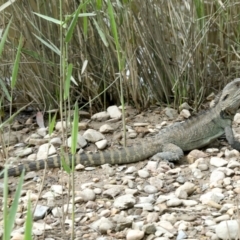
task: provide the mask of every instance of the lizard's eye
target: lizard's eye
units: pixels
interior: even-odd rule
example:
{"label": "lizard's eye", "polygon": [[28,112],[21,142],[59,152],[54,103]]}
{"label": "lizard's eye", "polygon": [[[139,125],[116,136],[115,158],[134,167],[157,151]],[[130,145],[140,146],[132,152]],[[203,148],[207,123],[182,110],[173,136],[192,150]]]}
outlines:
{"label": "lizard's eye", "polygon": [[229,94],[227,94],[223,97],[223,101],[224,101],[228,98]]}

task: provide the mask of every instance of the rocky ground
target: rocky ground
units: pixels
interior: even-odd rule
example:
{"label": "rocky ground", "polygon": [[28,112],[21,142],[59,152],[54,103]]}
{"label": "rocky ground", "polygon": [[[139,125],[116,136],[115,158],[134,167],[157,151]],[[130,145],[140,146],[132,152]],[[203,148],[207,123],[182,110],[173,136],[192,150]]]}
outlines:
{"label": "rocky ground", "polygon": [[[100,167],[91,167],[77,166],[75,173],[75,196],[73,209],[71,197],[71,182],[67,173],[58,169],[50,169],[27,173],[25,179],[14,228],[12,235],[14,239],[23,239],[25,217],[28,195],[35,207],[33,229],[33,239],[70,239],[72,222],[71,213],[74,208],[75,215],[74,230],[76,239],[108,240],[119,239],[135,240],[142,239],[146,240],[191,239],[240,239],[239,226],[237,221],[239,217],[238,198],[240,191],[240,159],[239,152],[230,148],[225,140],[220,140],[207,148],[186,153],[185,157],[172,168],[165,162],[157,163],[149,159],[133,164],[116,166],[104,165]],[[62,125],[57,123],[54,133],[50,138],[39,115],[37,125],[31,118],[23,123],[15,122],[11,128],[11,134],[7,133],[2,135],[2,139],[9,139],[9,147],[3,147],[0,162],[3,167],[6,159],[4,154],[8,153],[8,163],[14,164],[39,159],[45,158],[47,153],[47,142],[52,143],[48,155],[59,154],[60,145],[71,146],[71,139],[64,143],[61,138]],[[86,151],[94,151],[102,149],[119,147],[122,143],[122,134],[121,111],[114,106],[105,113],[99,113],[91,117],[87,112],[80,112],[81,121],[79,125],[79,149]],[[189,117],[190,113],[188,106],[183,104],[180,114],[170,108],[161,108],[155,107],[139,114],[136,110],[131,107],[127,108],[127,145],[137,144],[138,141],[152,141],[155,134],[161,129],[175,121],[182,121]],[[9,204],[11,203],[19,177],[10,177],[8,182],[10,191]],[[235,136],[239,139],[240,134],[240,114],[236,114],[234,125]],[[2,219],[3,213],[0,209],[0,237],[2,234]],[[0,179],[0,188],[3,189],[3,180]],[[0,200],[1,206],[3,200],[1,192]]]}

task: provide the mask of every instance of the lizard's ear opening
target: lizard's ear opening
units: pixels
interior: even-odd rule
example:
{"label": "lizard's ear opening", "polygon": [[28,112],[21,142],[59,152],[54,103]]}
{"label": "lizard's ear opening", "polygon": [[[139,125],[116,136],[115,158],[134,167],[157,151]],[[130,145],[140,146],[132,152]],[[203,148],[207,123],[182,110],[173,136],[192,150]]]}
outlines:
{"label": "lizard's ear opening", "polygon": [[228,98],[229,94],[227,94],[223,97],[223,101],[224,101]]}

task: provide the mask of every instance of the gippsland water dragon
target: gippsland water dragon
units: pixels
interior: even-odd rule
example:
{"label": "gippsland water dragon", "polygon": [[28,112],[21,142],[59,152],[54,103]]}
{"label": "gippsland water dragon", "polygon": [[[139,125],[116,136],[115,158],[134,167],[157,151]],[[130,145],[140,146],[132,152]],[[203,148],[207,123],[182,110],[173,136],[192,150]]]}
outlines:
{"label": "gippsland water dragon", "polygon": [[[198,148],[204,147],[216,139],[225,134],[227,140],[231,147],[240,151],[240,142],[235,140],[232,129],[232,124],[233,118],[240,106],[240,78],[238,78],[227,84],[222,91],[213,107],[204,113],[190,119],[184,122],[174,124],[160,131],[151,141],[143,142],[133,146],[120,149],[115,149],[97,152],[92,154],[88,153],[77,154],[74,156],[75,164],[81,164],[85,166],[95,166],[108,163],[111,164],[124,164],[136,162],[144,160],[150,157],[154,159],[161,159],[169,161],[177,161],[183,156],[183,152]],[[46,168],[54,168],[61,167],[61,159],[59,155],[55,157],[51,157],[45,160],[39,160],[30,162],[25,164],[21,164],[13,168],[8,169],[8,176],[19,176],[24,168],[26,172],[36,170],[44,169],[46,164]],[[65,161],[71,166],[71,156],[65,155]],[[0,177],[2,178],[3,174]]]}

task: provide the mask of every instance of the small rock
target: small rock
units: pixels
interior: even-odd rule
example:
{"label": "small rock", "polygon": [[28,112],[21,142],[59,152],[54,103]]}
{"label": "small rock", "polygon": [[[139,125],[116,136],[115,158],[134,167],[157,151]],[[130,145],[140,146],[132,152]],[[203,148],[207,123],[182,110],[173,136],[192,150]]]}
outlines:
{"label": "small rock", "polygon": [[177,236],[176,240],[180,240],[187,239],[187,235],[184,231],[180,230],[177,235]]}
{"label": "small rock", "polygon": [[32,229],[45,231],[46,230],[51,230],[52,229],[52,225],[51,227],[50,225],[45,223],[45,222],[40,223],[36,222],[34,222],[32,226]]}
{"label": "small rock", "polygon": [[32,151],[32,148],[24,148],[26,149],[22,149],[15,151],[16,156],[22,157],[27,156],[32,153],[33,149]]}
{"label": "small rock", "polygon": [[88,126],[88,123],[86,122],[79,122],[78,124],[78,128],[79,132],[81,130],[86,130]]}
{"label": "small rock", "polygon": [[42,219],[45,217],[49,209],[49,208],[48,206],[38,205],[37,205],[35,210],[34,212],[33,219],[37,221],[37,220]]}
{"label": "small rock", "polygon": [[60,122],[62,121],[60,121],[56,123],[55,128],[56,130],[61,131],[62,131],[68,127],[70,127],[70,123],[67,124],[66,121]]}
{"label": "small rock", "polygon": [[99,130],[101,134],[102,133],[110,133],[114,131],[114,130],[110,125],[106,124],[105,124],[101,126]]}
{"label": "small rock", "polygon": [[223,221],[231,219],[229,218],[231,217],[227,214],[223,214],[225,215],[220,215],[222,216],[217,217],[214,219],[216,223],[222,222]]}
{"label": "small rock", "polygon": [[63,186],[61,185],[53,185],[52,184],[51,189],[55,194],[59,195],[63,194]]}
{"label": "small rock", "polygon": [[182,199],[187,199],[188,195],[186,191],[184,190],[179,190],[178,192],[177,190],[175,194],[177,198]]}
{"label": "small rock", "polygon": [[189,111],[190,110],[184,109],[180,112],[180,116],[181,116],[186,119],[190,117],[191,115]]}
{"label": "small rock", "polygon": [[35,178],[37,175],[35,171],[30,171],[29,173],[28,171],[24,177],[24,179],[25,181]]}
{"label": "small rock", "polygon": [[56,154],[56,150],[54,146],[51,144],[46,143],[46,144],[41,145],[38,150],[37,156],[37,160],[41,159],[45,159],[49,156],[55,154]]}
{"label": "small rock", "polygon": [[127,232],[126,239],[127,240],[139,240],[143,239],[144,235],[144,231],[138,230],[130,230]]}
{"label": "small rock", "polygon": [[198,165],[198,169],[202,171],[207,171],[209,168],[207,164],[203,163],[202,163]]}
{"label": "small rock", "polygon": [[202,151],[194,149],[195,150],[189,151],[191,152],[187,155],[187,159],[188,163],[192,164],[193,163],[197,160],[195,159],[203,158],[207,157],[207,154]]}
{"label": "small rock", "polygon": [[171,108],[168,108],[168,107],[164,109],[164,112],[167,117],[171,120],[175,119],[176,117],[177,119],[178,114],[176,110]]}
{"label": "small rock", "polygon": [[75,207],[74,208],[74,204],[65,204],[64,203],[63,208],[64,213],[68,213],[71,214]]}
{"label": "small rock", "polygon": [[[87,144],[87,142],[85,138],[79,133],[78,132],[77,139],[77,146],[78,150],[80,148],[84,148]],[[67,140],[67,145],[70,149],[72,145],[72,136],[70,136]]]}
{"label": "small rock", "polygon": [[153,186],[155,186],[159,191],[164,185],[164,181],[162,180],[157,176],[156,177],[152,177],[149,179],[149,183]]}
{"label": "small rock", "polygon": [[122,115],[121,111],[120,110],[117,106],[113,105],[115,106],[111,106],[107,108],[107,112],[109,113],[110,117],[110,118],[115,119],[121,119]]}
{"label": "small rock", "polygon": [[[0,139],[0,143],[2,145],[10,146],[15,144],[18,143],[18,138],[16,133],[12,132],[8,133],[10,132],[5,132]],[[2,142],[1,142],[3,139],[4,143]]]}
{"label": "small rock", "polygon": [[186,206],[191,207],[189,206],[194,206],[198,204],[198,202],[194,200],[182,200],[183,205]]}
{"label": "small rock", "polygon": [[154,208],[152,204],[150,203],[138,203],[140,204],[135,204],[134,207],[137,208],[142,208],[143,211],[149,211],[150,212],[154,210]]}
{"label": "small rock", "polygon": [[134,196],[129,194],[127,194],[116,198],[114,202],[113,206],[120,209],[127,209],[133,207],[136,202],[136,200]]}
{"label": "small rock", "polygon": [[105,121],[109,119],[110,118],[110,114],[105,111],[102,111],[104,112],[100,112],[95,114],[91,117],[92,120],[99,121]]}
{"label": "small rock", "polygon": [[229,168],[233,169],[237,167],[240,167],[240,163],[238,161],[234,160],[230,160],[227,166],[227,168]]}
{"label": "small rock", "polygon": [[215,231],[217,235],[220,239],[238,239],[240,230],[239,225],[239,221],[237,220],[227,220],[229,221],[224,221],[219,224],[216,226]]}
{"label": "small rock", "polygon": [[179,110],[180,112],[184,109],[190,110],[191,108],[187,102],[182,103],[179,107]]}
{"label": "small rock", "polygon": [[100,231],[101,234],[106,234],[107,232],[108,231],[113,229],[114,227],[114,225],[108,218],[102,217],[100,219],[96,221],[91,224],[91,228],[95,230],[96,231]]}
{"label": "small rock", "polygon": [[173,198],[173,199],[168,200],[166,203],[168,207],[176,207],[182,205],[182,200],[181,200],[177,198]]}
{"label": "small rock", "polygon": [[238,151],[235,149],[232,150],[226,149],[224,153],[225,157],[229,159],[232,158],[234,158],[236,160],[235,158],[238,158],[240,154],[239,151]]}
{"label": "small rock", "polygon": [[144,178],[144,179],[149,177],[150,174],[149,173],[147,170],[139,170],[138,173],[139,177]]}
{"label": "small rock", "polygon": [[195,169],[193,172],[193,176],[198,179],[202,179],[204,176],[204,175],[201,171],[200,169]]}
{"label": "small rock", "polygon": [[213,201],[217,203],[219,203],[223,198],[224,200],[224,194],[216,192],[210,191],[212,192],[208,192],[200,196],[200,202],[201,200],[202,204],[205,204],[209,202],[209,201]]}
{"label": "small rock", "polygon": [[210,179],[210,183],[219,182],[217,181],[221,180],[225,178],[225,174],[221,171],[220,171],[217,169],[215,170],[211,173]]}
{"label": "small rock", "polygon": [[142,227],[142,229],[145,233],[151,235],[149,234],[154,234],[156,232],[156,228],[154,224],[150,223],[147,224]]}
{"label": "small rock", "polygon": [[154,186],[150,185],[146,185],[144,188],[144,191],[149,194],[153,194],[158,192],[158,189]]}
{"label": "small rock", "polygon": [[62,209],[60,208],[62,207],[54,207],[51,212],[52,212],[52,213],[54,217],[59,217],[57,218],[62,217],[63,213]]}
{"label": "small rock", "polygon": [[45,137],[47,133],[48,129],[46,128],[41,128],[37,129],[37,134],[43,137]]}
{"label": "small rock", "polygon": [[55,146],[59,146],[63,143],[62,142],[61,138],[57,137],[55,137],[50,140],[50,144],[53,144]]}
{"label": "small rock", "polygon": [[11,235],[11,240],[24,240],[25,239],[25,235],[18,232],[12,232]]}
{"label": "small rock", "polygon": [[129,137],[127,138],[134,139],[138,136],[136,135],[138,135],[137,132],[132,132],[127,135]]}
{"label": "small rock", "polygon": [[121,188],[113,187],[109,189],[108,189],[103,192],[103,196],[108,198],[111,197],[109,198],[114,198],[121,192]]}
{"label": "small rock", "polygon": [[137,168],[135,166],[132,166],[128,167],[128,168],[125,172],[125,174],[131,174],[137,171]]}
{"label": "small rock", "polygon": [[91,189],[85,189],[83,190],[82,190],[80,195],[83,199],[85,202],[90,201],[94,201],[95,199],[95,194],[93,190]]}
{"label": "small rock", "polygon": [[106,148],[107,147],[107,143],[108,143],[106,139],[105,139],[95,142],[95,144],[99,150],[102,150]]}
{"label": "small rock", "polygon": [[104,135],[103,135],[99,132],[93,129],[88,129],[88,130],[84,132],[83,136],[87,141],[92,142],[94,143],[103,139],[105,139]]}
{"label": "small rock", "polygon": [[148,223],[154,223],[159,221],[159,213],[157,212],[149,212],[147,216],[146,221]]}
{"label": "small rock", "polygon": [[218,153],[219,151],[219,149],[217,148],[207,148],[206,151],[208,153]]}
{"label": "small rock", "polygon": [[30,145],[42,145],[46,143],[48,143],[48,139],[41,139],[35,138],[31,138],[27,140],[27,143]]}
{"label": "small rock", "polygon": [[222,167],[227,165],[228,163],[229,162],[221,158],[217,157],[211,157],[210,162],[211,165],[217,167]]}
{"label": "small rock", "polygon": [[158,163],[155,161],[150,161],[152,160],[148,161],[146,168],[148,170],[152,172],[155,172],[157,168]]}
{"label": "small rock", "polygon": [[235,174],[235,171],[226,167],[220,167],[217,169],[215,169],[222,172],[227,176],[231,176]]}
{"label": "small rock", "polygon": [[188,195],[192,194],[195,190],[195,188],[196,188],[194,184],[190,182],[185,182],[184,184],[177,189],[176,188],[175,194],[178,195],[179,195],[180,190],[181,191],[185,191]]}
{"label": "small rock", "polygon": [[235,123],[240,124],[240,113],[236,113],[234,117],[234,122],[237,122]]}

